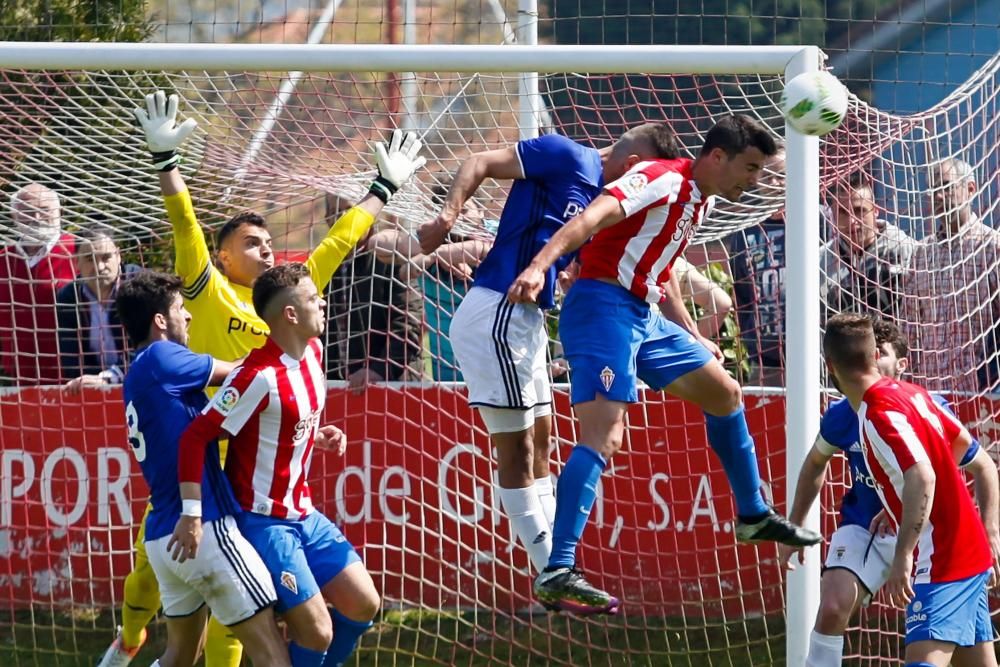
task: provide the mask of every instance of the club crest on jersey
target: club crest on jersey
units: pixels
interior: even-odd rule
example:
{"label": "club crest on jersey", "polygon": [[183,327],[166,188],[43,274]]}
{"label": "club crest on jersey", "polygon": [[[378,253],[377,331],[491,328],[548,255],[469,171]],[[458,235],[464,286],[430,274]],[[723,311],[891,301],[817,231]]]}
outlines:
{"label": "club crest on jersey", "polygon": [[846,551],[846,547],[840,546],[835,550],[835,559],[838,561],[842,561]]}
{"label": "club crest on jersey", "polygon": [[602,384],[606,391],[610,391],[610,389],[615,377],[615,374],[611,368],[607,366],[600,372],[600,379]]}
{"label": "club crest on jersey", "polygon": [[230,386],[220,392],[216,400],[216,405],[219,411],[226,415],[235,407],[239,400],[240,396],[240,392],[235,388]]}
{"label": "club crest on jersey", "polygon": [[626,177],[620,187],[621,191],[628,197],[634,196],[641,192],[648,184],[648,179],[646,175],[642,173],[636,173]]}
{"label": "club crest on jersey", "polygon": [[297,583],[295,575],[287,571],[282,571],[280,577],[281,585],[292,592],[293,594],[297,594]]}

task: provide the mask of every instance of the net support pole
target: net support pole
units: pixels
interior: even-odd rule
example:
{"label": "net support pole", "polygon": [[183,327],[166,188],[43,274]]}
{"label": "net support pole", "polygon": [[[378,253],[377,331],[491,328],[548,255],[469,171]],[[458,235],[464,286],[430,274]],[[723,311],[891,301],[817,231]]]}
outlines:
{"label": "net support pole", "polygon": [[[417,103],[419,92],[416,74],[411,71],[401,73],[400,93],[403,110],[402,128],[407,131],[417,129]],[[417,43],[416,18],[416,0],[404,0],[403,9],[403,22],[404,44],[411,45]]]}
{"label": "net support pole", "polygon": [[[819,139],[801,134],[786,125],[786,291],[786,470],[787,508],[791,508],[799,472],[819,428],[821,348],[820,316]],[[810,635],[819,605],[821,550],[814,548],[806,551],[805,561],[787,576],[786,623],[787,665],[805,664]],[[820,53],[817,47],[805,47],[789,61],[785,71],[786,81],[801,73],[820,69]],[[818,531],[820,526],[819,504],[815,503],[804,521],[804,526]]]}
{"label": "net support pole", "polygon": [[[519,83],[519,136],[521,140],[530,139],[538,136],[539,131],[538,116],[538,72],[522,72]],[[538,32],[538,13],[537,0],[519,0],[518,5],[517,36],[518,44],[532,46],[537,45]]]}

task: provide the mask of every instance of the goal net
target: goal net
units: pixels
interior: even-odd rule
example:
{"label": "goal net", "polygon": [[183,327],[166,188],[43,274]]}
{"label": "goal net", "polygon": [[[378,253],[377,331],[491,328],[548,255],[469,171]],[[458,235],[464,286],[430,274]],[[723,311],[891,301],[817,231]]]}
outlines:
{"label": "goal net", "polygon": [[[694,407],[649,391],[630,411],[625,446],[608,469],[579,557],[596,584],[621,593],[625,604],[619,617],[587,620],[539,614],[530,594],[531,575],[525,552],[513,542],[493,490],[494,462],[483,424],[468,406],[444,329],[468,285],[469,267],[416,262],[366,239],[336,272],[329,291],[327,419],[344,427],[351,442],[345,459],[317,455],[312,470],[313,497],[359,549],[384,598],[384,610],[359,650],[361,664],[747,665],[784,663],[783,577],[772,546],[735,546],[733,506],[725,477],[705,440],[702,417]],[[182,96],[181,114],[200,123],[180,164],[202,225],[209,231],[246,208],[265,214],[282,258],[303,259],[337,215],[362,196],[373,175],[369,146],[395,127],[413,127],[423,136],[428,164],[390,203],[373,230],[409,232],[432,217],[455,169],[473,152],[510,145],[523,135],[527,108],[539,133],[559,132],[595,148],[607,145],[629,127],[645,121],[669,122],[691,157],[715,118],[733,112],[752,114],[781,136],[780,75],[540,74],[537,95],[525,96],[520,75],[445,71],[408,74],[191,71],[187,73],[0,69],[0,181],[7,195],[32,182],[59,193],[63,231],[74,237],[96,229],[114,238],[126,262],[170,271],[173,251],[157,182],[130,111],[158,87]],[[0,663],[19,665],[69,664],[98,654],[113,637],[146,492],[125,438],[120,391],[100,388],[73,395],[50,385],[54,379],[16,372],[0,395],[0,550],[8,566],[0,572]],[[940,107],[919,116],[897,119],[853,100],[846,125],[821,142],[821,185],[832,214],[820,225],[841,261],[825,269],[824,308],[885,297],[918,351],[913,376],[956,394],[958,412],[987,445],[996,408],[986,397],[991,379],[996,267],[992,255],[927,252],[900,269],[879,262],[874,273],[835,230],[844,208],[833,199],[854,174],[866,173],[880,217],[917,239],[928,237],[959,205],[930,206],[930,195],[963,185],[945,176],[928,178],[928,166],[959,158],[975,182],[970,204],[981,220],[989,220],[997,197],[996,59]],[[757,190],[721,207],[697,232],[685,277],[694,310],[720,338],[729,370],[745,382],[748,419],[769,493],[781,505],[786,492],[784,362],[784,285],[797,277],[784,273],[784,173],[775,164]],[[849,633],[848,653],[873,666],[900,653],[902,618],[876,599]],[[464,213],[454,236],[489,244],[509,184],[487,181]],[[576,436],[565,383],[556,391],[554,476]],[[21,320],[4,344],[10,356],[55,354],[41,342],[52,333]],[[4,316],[53,309],[53,284],[39,281],[3,304]],[[832,533],[847,474],[839,463],[823,499],[823,530]],[[5,210],[3,244],[16,243],[23,232]],[[549,318],[552,358],[560,357],[556,316]],[[723,297],[704,300],[706,283]],[[555,363],[555,382],[568,381]]]}

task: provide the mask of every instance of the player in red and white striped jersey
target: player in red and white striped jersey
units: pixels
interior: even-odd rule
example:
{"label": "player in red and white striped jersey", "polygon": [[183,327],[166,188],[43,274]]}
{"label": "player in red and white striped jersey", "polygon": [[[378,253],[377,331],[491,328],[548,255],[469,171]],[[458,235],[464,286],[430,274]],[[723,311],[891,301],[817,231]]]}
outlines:
{"label": "player in red and white striped jersey", "polygon": [[559,257],[580,247],[581,275],[567,295],[560,316],[560,338],[572,372],[571,400],[580,423],[581,441],[574,449],[560,477],[549,567],[536,578],[534,592],[548,606],[586,613],[615,613],[619,600],[589,584],[575,566],[575,551],[596,498],[596,486],[608,460],[621,446],[627,405],[638,400],[637,382],[641,378],[648,386],[694,402],[704,411],[709,442],[720,458],[734,492],[737,508],[736,538],[746,542],[777,541],[797,547],[819,543],[820,535],[794,525],[773,511],[763,498],[754,445],[746,424],[740,387],[722,367],[719,347],[701,335],[685,307],[677,279],[670,270],[697,225],[709,214],[717,195],[734,201],[756,184],[765,163],[778,149],[768,128],[748,116],[725,116],[708,132],[698,158],[642,161],[613,183],[582,212],[558,231],[511,286],[507,297],[515,303],[535,301],[544,282],[545,272]]}
{"label": "player in red and white striped jersey", "polygon": [[[238,519],[240,529],[271,570],[278,597],[277,609],[289,626],[291,656],[294,667],[337,667],[347,660],[381,604],[372,579],[354,549],[338,528],[313,506],[307,480],[314,447],[332,448],[342,453],[346,440],[335,426],[320,426],[326,391],[319,336],[325,325],[325,305],[304,264],[283,264],[267,270],[253,284],[253,307],[271,329],[265,345],[251,352],[181,438],[179,476],[182,483],[196,474],[190,461],[199,460],[204,445],[225,432],[230,436],[225,470],[243,512]],[[332,615],[326,611],[327,602],[333,607]]]}
{"label": "player in red and white striped jersey", "polygon": [[828,320],[823,349],[833,381],[857,411],[864,457],[897,538],[893,561],[884,590],[891,604],[906,608],[906,665],[949,665],[954,652],[961,663],[989,667],[997,666],[992,644],[995,636],[989,614],[987,586],[991,579],[997,584],[995,564],[986,532],[958,467],[973,437],[952,415],[939,407],[924,388],[880,375],[877,366],[878,353],[870,318],[855,314],[839,314]]}

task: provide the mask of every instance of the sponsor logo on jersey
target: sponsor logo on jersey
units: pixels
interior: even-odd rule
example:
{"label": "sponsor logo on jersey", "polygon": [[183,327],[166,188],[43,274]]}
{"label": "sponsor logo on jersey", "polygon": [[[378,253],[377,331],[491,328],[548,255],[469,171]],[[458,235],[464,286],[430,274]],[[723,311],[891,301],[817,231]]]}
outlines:
{"label": "sponsor logo on jersey", "polygon": [[564,220],[568,220],[576,216],[581,213],[584,208],[584,205],[573,201],[568,202],[563,214]]}
{"label": "sponsor logo on jersey", "polygon": [[928,620],[928,615],[922,612],[923,606],[921,600],[917,600],[912,603],[910,611],[913,612],[907,615],[905,621],[908,627],[911,624],[925,622]]}
{"label": "sponsor logo on jersey", "polygon": [[296,576],[288,571],[282,571],[280,577],[280,582],[282,586],[289,590],[294,594],[298,594]]}
{"label": "sponsor logo on jersey", "polygon": [[262,336],[267,335],[265,331],[235,316],[230,316],[227,327],[227,333],[248,331],[253,335]]}
{"label": "sponsor logo on jersey", "polygon": [[218,395],[216,401],[216,407],[220,413],[227,414],[236,406],[240,398],[240,392],[235,388],[231,386],[221,391]]}
{"label": "sponsor logo on jersey", "polygon": [[615,377],[615,374],[611,368],[605,365],[605,368],[601,371],[600,376],[600,380],[606,391],[610,391],[613,382]]}
{"label": "sponsor logo on jersey", "polygon": [[308,437],[310,432],[314,432],[318,425],[320,418],[320,411],[316,410],[306,417],[298,421],[295,426],[294,441],[298,442]]}

